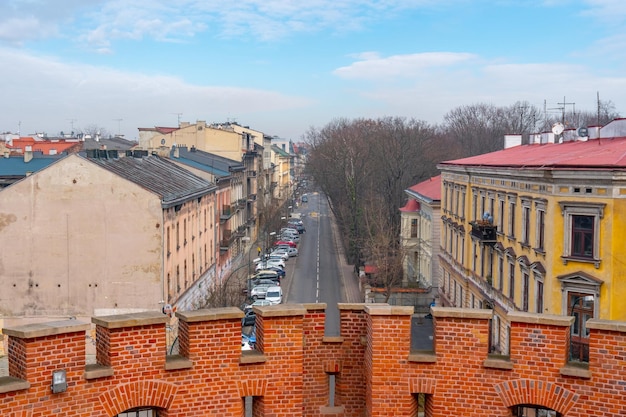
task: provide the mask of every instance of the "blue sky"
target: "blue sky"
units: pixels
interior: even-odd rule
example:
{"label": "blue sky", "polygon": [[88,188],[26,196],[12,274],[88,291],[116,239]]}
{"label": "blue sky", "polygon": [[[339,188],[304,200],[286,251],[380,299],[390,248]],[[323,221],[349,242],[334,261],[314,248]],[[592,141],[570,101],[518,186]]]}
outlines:
{"label": "blue sky", "polygon": [[401,116],[440,125],[446,113],[459,106],[480,103],[507,106],[523,100],[540,108],[555,109],[565,100],[568,109],[594,111],[597,97],[614,102],[617,111],[626,117],[626,0],[492,0],[234,0],[1,0],[0,5],[0,78],[2,97],[0,108],[0,132],[55,134],[97,126],[136,140],[139,127],[176,126],[178,121],[237,122],[268,134],[298,141],[310,127],[320,128],[336,118]]}

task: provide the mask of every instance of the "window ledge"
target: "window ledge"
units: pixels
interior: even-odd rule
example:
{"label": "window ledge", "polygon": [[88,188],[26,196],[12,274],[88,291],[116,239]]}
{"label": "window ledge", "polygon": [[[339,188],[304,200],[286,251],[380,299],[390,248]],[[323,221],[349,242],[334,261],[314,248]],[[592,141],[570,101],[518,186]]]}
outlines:
{"label": "window ledge", "polygon": [[322,340],[323,343],[343,343],[344,339],[342,336],[324,336]]}
{"label": "window ledge", "polygon": [[9,376],[0,377],[0,394],[15,391],[29,389],[31,384],[28,381],[13,377]]}
{"label": "window ledge", "polygon": [[568,362],[565,366],[560,369],[560,374],[564,376],[579,377],[577,378],[590,379],[591,377],[591,371],[587,368],[589,367],[588,363]]}
{"label": "window ledge", "polygon": [[181,355],[166,355],[165,369],[170,370],[189,369],[193,367],[193,362],[187,358]]}
{"label": "window ledge", "polygon": [[84,378],[88,380],[102,378],[112,376],[114,375],[114,371],[112,367],[99,364],[90,364],[85,366]]}
{"label": "window ledge", "polygon": [[483,362],[483,366],[487,368],[501,369],[506,370],[513,370],[513,364],[508,356],[500,355],[489,355],[487,359]]}
{"label": "window ledge", "polygon": [[592,263],[593,263],[596,269],[600,268],[601,259],[586,258],[569,256],[561,256],[562,261],[563,265],[567,265],[569,261],[570,262]]}
{"label": "window ledge", "polygon": [[343,415],[345,412],[344,406],[323,406],[321,407],[320,408],[320,414],[323,415]]}
{"label": "window ledge", "polygon": [[546,251],[542,248],[533,248],[533,252],[534,250],[535,254],[544,255],[546,254]]}
{"label": "window ledge", "polygon": [[240,360],[240,365],[246,364],[250,364],[265,363],[267,359],[265,355],[261,352],[252,350],[253,351],[246,351],[242,352]]}
{"label": "window ledge", "polygon": [[430,363],[434,363],[438,360],[434,351],[414,351],[409,353],[408,360],[410,362]]}

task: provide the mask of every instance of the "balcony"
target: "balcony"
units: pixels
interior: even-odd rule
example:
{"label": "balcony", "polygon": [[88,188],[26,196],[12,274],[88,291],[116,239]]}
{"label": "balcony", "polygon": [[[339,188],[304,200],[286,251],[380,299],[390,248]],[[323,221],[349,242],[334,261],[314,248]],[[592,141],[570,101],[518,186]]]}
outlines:
{"label": "balcony", "polygon": [[251,171],[247,171],[247,177],[249,178],[253,178],[257,177],[257,171],[253,170]]}
{"label": "balcony", "polygon": [[224,205],[222,209],[222,211],[220,215],[220,221],[223,222],[231,218],[234,213],[230,205]]}
{"label": "balcony", "polygon": [[491,222],[483,220],[469,222],[472,227],[471,236],[479,240],[483,244],[487,245],[492,246],[497,242],[497,226]]}
{"label": "balcony", "polygon": [[222,239],[220,241],[220,251],[227,251],[230,247],[234,240],[235,235],[230,231],[232,230],[224,230]]}

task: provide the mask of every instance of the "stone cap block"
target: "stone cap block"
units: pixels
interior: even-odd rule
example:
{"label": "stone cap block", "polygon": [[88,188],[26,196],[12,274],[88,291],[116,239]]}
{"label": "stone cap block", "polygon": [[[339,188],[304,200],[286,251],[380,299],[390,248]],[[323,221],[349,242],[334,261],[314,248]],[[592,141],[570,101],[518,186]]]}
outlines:
{"label": "stone cap block", "polygon": [[587,321],[586,326],[589,329],[612,331],[626,333],[626,322],[620,321],[605,320],[595,319],[591,319]]}
{"label": "stone cap block", "polygon": [[511,323],[515,322],[533,324],[537,324],[558,326],[569,327],[574,321],[574,316],[567,316],[543,314],[522,312],[510,312],[507,316]]}
{"label": "stone cap block", "polygon": [[431,307],[431,312],[433,317],[440,318],[452,318],[475,319],[491,319],[493,315],[493,310],[489,309],[476,309],[464,308],[442,307]]}
{"label": "stone cap block", "polygon": [[176,312],[176,316],[181,320],[187,322],[195,322],[212,321],[237,318],[240,319],[244,317],[243,311],[236,307],[227,307],[223,308],[203,309],[190,311]]}
{"label": "stone cap block", "polygon": [[279,304],[278,305],[268,306],[257,306],[253,308],[256,313],[263,317],[270,317],[293,316],[304,316],[307,311],[303,304]]}
{"label": "stone cap block", "polygon": [[367,304],[364,311],[370,315],[414,315],[414,306],[393,306],[386,304],[380,303],[382,304]]}
{"label": "stone cap block", "polygon": [[92,317],[92,323],[110,329],[138,326],[143,326],[155,324],[164,324],[168,321],[168,317],[159,311],[147,311],[143,312],[104,316]]}
{"label": "stone cap block", "polygon": [[29,324],[11,328],[3,328],[2,331],[5,334],[13,337],[25,339],[30,338],[42,337],[67,333],[78,332],[83,332],[88,330],[92,327],[89,323],[85,323],[74,320],[63,320],[63,321]]}
{"label": "stone cap block", "polygon": [[307,311],[325,311],[327,307],[327,303],[304,303],[303,306]]}
{"label": "stone cap block", "polygon": [[365,309],[366,304],[364,303],[338,303],[337,305],[339,310],[347,310],[364,311]]}

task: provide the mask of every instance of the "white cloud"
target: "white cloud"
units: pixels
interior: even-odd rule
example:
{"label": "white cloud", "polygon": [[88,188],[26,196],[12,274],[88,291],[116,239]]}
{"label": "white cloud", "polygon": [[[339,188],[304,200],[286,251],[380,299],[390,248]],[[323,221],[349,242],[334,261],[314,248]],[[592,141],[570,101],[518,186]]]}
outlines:
{"label": "white cloud", "polygon": [[438,52],[401,55],[396,55],[385,58],[382,58],[371,52],[360,55],[361,60],[354,63],[348,66],[338,68],[332,72],[341,78],[352,79],[359,79],[382,80],[393,78],[399,78],[414,77],[434,68],[449,67],[474,60],[477,56],[467,53]]}
{"label": "white cloud", "polygon": [[0,66],[0,79],[12,80],[3,87],[3,97],[10,98],[10,105],[5,105],[0,115],[0,129],[16,130],[18,122],[22,121],[22,134],[46,129],[56,133],[61,130],[69,131],[68,120],[75,119],[74,127],[96,124],[108,129],[115,134],[117,130],[117,117],[127,121],[128,126],[125,132],[129,138],[137,137],[137,128],[167,124],[164,120],[172,120],[171,125],[176,125],[176,119],[170,115],[182,112],[185,120],[224,121],[230,114],[254,124],[258,113],[289,111],[312,105],[310,100],[272,91],[222,86],[191,85],[173,77],[130,73],[84,65],[62,63],[48,57],[35,57],[14,51],[0,49],[0,62],[12,64]]}

